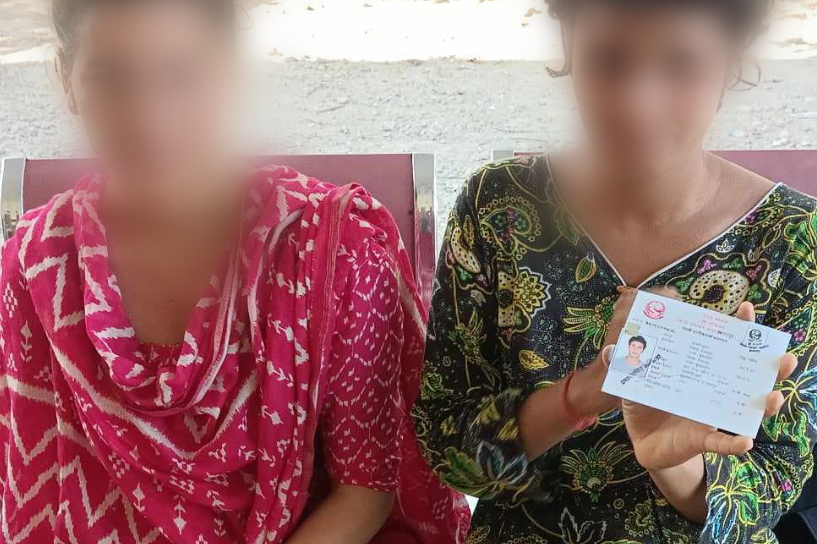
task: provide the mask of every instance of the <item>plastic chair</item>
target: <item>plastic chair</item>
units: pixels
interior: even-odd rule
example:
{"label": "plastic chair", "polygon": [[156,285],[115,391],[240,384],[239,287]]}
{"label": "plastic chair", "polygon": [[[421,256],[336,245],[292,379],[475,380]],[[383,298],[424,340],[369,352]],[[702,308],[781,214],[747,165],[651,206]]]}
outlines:
{"label": "plastic chair", "polygon": [[[437,254],[435,228],[435,156],[428,154],[385,154],[381,155],[301,155],[281,157],[256,157],[250,161],[256,165],[273,164],[284,164],[312,177],[339,185],[357,182],[367,188],[394,216],[414,265],[419,288],[424,302],[429,307]],[[45,204],[55,195],[71,188],[81,176],[96,169],[91,161],[79,159],[47,159],[5,158],[0,177],[0,210],[2,214],[2,235],[4,240],[11,236],[19,219],[24,212]]]}
{"label": "plastic chair", "polygon": [[[720,156],[747,169],[776,182],[782,182],[804,193],[817,197],[817,150],[742,150],[738,151],[721,151],[715,152]],[[518,156],[530,155],[531,153],[506,150],[494,150],[492,154],[492,160],[501,160]]]}

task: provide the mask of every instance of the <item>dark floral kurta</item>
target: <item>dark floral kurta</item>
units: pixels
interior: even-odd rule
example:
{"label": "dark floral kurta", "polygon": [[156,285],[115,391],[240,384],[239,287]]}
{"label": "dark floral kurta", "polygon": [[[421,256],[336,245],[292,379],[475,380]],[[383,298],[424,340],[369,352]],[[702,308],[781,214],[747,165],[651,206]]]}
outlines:
{"label": "dark floral kurta", "polygon": [[516,420],[522,402],[533,390],[550,386],[576,368],[589,364],[601,349],[621,278],[559,204],[545,158],[528,158],[487,165],[468,181],[449,220],[436,282],[425,363],[424,388],[413,413],[422,447],[433,468],[449,486],[480,498],[468,543],[539,544],[774,543],[771,527],[794,502],[813,467],[811,448],[817,432],[817,365],[812,363],[817,339],[817,322],[812,310],[817,300],[817,216],[814,199],[778,184],[751,213],[707,245],[650,278],[640,288],[672,286],[689,302],[731,315],[745,299],[756,305],[759,322],[793,333],[792,349],[801,361],[796,373],[782,384],[786,402],[779,416],[764,423],[753,450],[740,458],[705,454],[709,516],[703,528],[685,519],[669,505],[636,460],[619,410],[603,415],[594,427],[572,436],[532,463],[526,462]]}

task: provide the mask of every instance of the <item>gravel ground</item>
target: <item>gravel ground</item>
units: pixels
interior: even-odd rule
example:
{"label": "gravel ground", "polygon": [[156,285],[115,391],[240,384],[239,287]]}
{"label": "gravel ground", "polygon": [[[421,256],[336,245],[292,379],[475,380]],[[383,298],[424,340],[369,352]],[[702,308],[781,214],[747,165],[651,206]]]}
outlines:
{"label": "gravel ground", "polygon": [[[433,152],[437,154],[440,221],[444,220],[465,174],[489,158],[492,148],[549,149],[568,143],[577,124],[566,80],[556,81],[546,77],[542,64],[530,62],[468,62],[455,59],[388,63],[355,63],[340,61],[265,63],[252,66],[255,93],[246,100],[248,115],[246,133],[250,135],[248,147],[255,151],[332,153],[397,152]],[[752,91],[732,93],[711,136],[712,148],[817,148],[817,59],[766,62],[764,83]],[[0,65],[0,156],[60,157],[82,155],[81,138],[73,119],[65,114],[54,79],[43,64]]]}

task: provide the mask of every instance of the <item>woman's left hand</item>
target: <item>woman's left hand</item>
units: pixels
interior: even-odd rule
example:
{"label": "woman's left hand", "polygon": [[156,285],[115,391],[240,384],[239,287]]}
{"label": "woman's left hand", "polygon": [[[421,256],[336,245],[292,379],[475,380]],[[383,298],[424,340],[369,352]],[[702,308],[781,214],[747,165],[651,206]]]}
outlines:
{"label": "woman's left hand", "polygon": [[[753,447],[753,439],[745,436],[736,436],[721,432],[715,428],[655,409],[628,401],[622,401],[622,410],[625,424],[632,443],[637,461],[648,470],[659,470],[678,466],[703,453],[708,452],[724,455],[743,455]],[[767,396],[765,414],[766,418],[776,415],[782,407],[784,400],[782,393],[776,390]],[[789,377],[796,368],[797,360],[793,354],[787,354],[782,358],[777,380],[779,382]],[[745,301],[738,310],[737,317],[747,321],[755,321],[755,313],[753,305]]]}

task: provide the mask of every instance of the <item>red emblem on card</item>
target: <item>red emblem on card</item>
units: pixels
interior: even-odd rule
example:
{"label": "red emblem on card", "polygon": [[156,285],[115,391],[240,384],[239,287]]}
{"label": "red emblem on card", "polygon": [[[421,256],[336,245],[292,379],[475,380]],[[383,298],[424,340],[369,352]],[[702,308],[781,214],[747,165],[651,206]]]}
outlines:
{"label": "red emblem on card", "polygon": [[666,312],[666,308],[665,304],[659,301],[650,301],[645,307],[644,312],[645,316],[650,319],[656,320],[660,320],[664,317]]}

